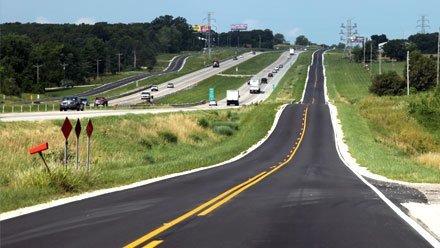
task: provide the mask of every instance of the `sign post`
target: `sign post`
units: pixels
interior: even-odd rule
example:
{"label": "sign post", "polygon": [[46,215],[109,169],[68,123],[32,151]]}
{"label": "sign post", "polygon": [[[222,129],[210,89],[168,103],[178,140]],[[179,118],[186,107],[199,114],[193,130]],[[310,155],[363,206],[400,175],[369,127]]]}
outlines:
{"label": "sign post", "polygon": [[210,88],[209,91],[209,101],[214,101],[215,100],[214,93],[214,88]]}
{"label": "sign post", "polygon": [[61,130],[62,131],[65,138],[65,145],[64,158],[65,168],[67,169],[68,158],[67,155],[68,142],[68,138],[72,129],[72,126],[68,118],[69,117],[66,117],[62,127]]}
{"label": "sign post", "polygon": [[81,131],[81,125],[80,120],[78,117],[75,128],[76,138],[76,170],[78,170],[79,164],[78,166],[79,162],[79,138]]}
{"label": "sign post", "polygon": [[90,139],[93,131],[93,127],[91,119],[89,119],[88,122],[86,129],[87,135],[88,136],[87,141],[87,175],[89,175],[90,169]]}

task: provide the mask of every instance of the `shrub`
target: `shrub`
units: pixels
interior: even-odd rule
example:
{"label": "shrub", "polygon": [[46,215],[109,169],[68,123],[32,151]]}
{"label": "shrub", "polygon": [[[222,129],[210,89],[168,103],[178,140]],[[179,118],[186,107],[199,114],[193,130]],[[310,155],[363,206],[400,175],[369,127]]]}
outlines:
{"label": "shrub", "polygon": [[204,128],[205,128],[209,127],[209,123],[207,119],[203,117],[199,119],[198,120],[198,125]]}
{"label": "shrub", "polygon": [[161,131],[160,133],[159,131],[159,136],[165,141],[169,143],[177,143],[178,139],[178,138],[174,133],[167,131]]}
{"label": "shrub", "polygon": [[405,80],[400,77],[395,71],[390,71],[380,75],[376,75],[373,79],[372,84],[370,88],[370,92],[380,96],[387,95],[402,95],[404,92],[406,85]]}
{"label": "shrub", "polygon": [[225,121],[215,121],[217,122],[213,122],[212,126],[215,128],[217,126],[224,126],[228,127],[232,130],[239,130],[239,125],[237,123]]}
{"label": "shrub", "polygon": [[229,136],[233,135],[233,130],[228,126],[216,126],[213,128],[214,132],[215,132],[221,135]]}

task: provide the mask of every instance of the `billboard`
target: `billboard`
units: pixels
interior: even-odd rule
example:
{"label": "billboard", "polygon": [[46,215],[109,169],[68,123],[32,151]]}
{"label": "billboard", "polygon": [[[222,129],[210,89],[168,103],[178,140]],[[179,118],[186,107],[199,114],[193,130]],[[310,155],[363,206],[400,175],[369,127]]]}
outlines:
{"label": "billboard", "polygon": [[230,27],[232,31],[247,30],[248,26],[248,24],[231,24]]}
{"label": "billboard", "polygon": [[194,32],[201,32],[201,26],[197,25],[193,25],[192,28]]}
{"label": "billboard", "polygon": [[209,32],[211,30],[211,26],[205,25],[203,26],[201,26],[201,32]]}

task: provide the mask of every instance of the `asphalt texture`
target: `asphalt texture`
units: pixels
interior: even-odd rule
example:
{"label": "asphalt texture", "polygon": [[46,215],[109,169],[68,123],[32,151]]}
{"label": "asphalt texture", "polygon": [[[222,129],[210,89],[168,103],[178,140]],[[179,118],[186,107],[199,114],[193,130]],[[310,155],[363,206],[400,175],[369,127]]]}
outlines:
{"label": "asphalt texture", "polygon": [[[1,247],[122,247],[142,247],[146,245],[159,245],[156,247],[431,247],[426,241],[390,209],[378,196],[343,164],[336,151],[328,106],[325,104],[321,58],[322,50],[315,54],[303,103],[288,105],[283,112],[274,132],[261,146],[241,159],[226,165],[128,190],[109,194],[60,206],[7,220],[1,222]],[[232,193],[205,207],[198,207],[232,188]],[[204,211],[217,203],[223,203],[205,215],[199,216]]]}

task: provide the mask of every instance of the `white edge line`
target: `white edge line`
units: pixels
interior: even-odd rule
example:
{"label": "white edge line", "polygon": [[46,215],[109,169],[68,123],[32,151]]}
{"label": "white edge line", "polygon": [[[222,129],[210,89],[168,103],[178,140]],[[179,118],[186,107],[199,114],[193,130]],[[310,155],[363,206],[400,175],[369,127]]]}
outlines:
{"label": "white edge line", "polygon": [[174,56],[169,62],[168,66],[164,69],[162,70],[165,71],[171,66],[171,64],[176,57],[177,57],[179,56]]}
{"label": "white edge line", "polygon": [[275,116],[273,124],[271,128],[267,133],[266,136],[245,151],[234,157],[226,161],[213,165],[195,169],[182,172],[176,173],[171,174],[138,182],[123,186],[106,189],[97,190],[95,191],[86,193],[76,196],[64,198],[45,203],[40,204],[19,209],[3,213],[0,214],[0,221],[2,221],[13,218],[32,213],[51,208],[74,202],[102,195],[121,191],[131,189],[142,186],[165,180],[206,170],[224,165],[238,160],[245,156],[249,153],[256,149],[264,143],[269,137],[273,132],[279,120],[284,109],[286,108],[287,104],[280,106],[280,107]]}
{"label": "white edge line", "polygon": [[[426,230],[415,221],[407,215],[397,206],[390,200],[379,190],[375,186],[371,184],[361,175],[355,170],[356,166],[349,163],[349,160],[353,161],[353,158],[345,158],[345,156],[351,156],[348,152],[346,155],[341,152],[341,146],[345,145],[343,141],[343,132],[341,126],[338,125],[337,110],[336,106],[328,102],[331,118],[332,124],[334,132],[335,142],[336,149],[341,160],[360,180],[374,191],[394,212],[409,225],[425,239],[429,243],[435,248],[440,248],[440,242],[435,238]],[[326,83],[326,75],[324,70],[324,79]],[[323,64],[323,68],[325,68],[324,63]]]}
{"label": "white edge line", "polygon": [[309,76],[310,68],[313,64],[314,59],[314,55],[318,50],[314,51],[312,54],[311,65],[308,66],[306,80],[305,79],[305,84],[301,100],[301,103],[303,103],[306,90],[308,81],[309,80]]}

